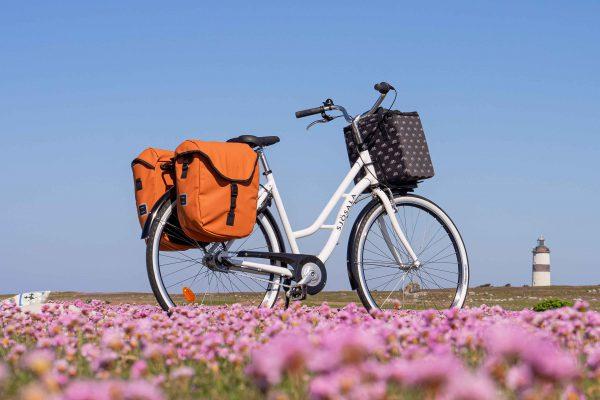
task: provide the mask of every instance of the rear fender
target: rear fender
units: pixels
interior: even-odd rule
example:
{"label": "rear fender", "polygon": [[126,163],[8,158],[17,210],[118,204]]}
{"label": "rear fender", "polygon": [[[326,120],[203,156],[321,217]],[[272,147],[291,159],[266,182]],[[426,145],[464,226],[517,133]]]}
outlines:
{"label": "rear fender", "polygon": [[141,239],[147,239],[149,235],[150,229],[151,226],[159,209],[161,208],[166,201],[175,196],[175,188],[171,187],[157,200],[149,214],[142,231]]}

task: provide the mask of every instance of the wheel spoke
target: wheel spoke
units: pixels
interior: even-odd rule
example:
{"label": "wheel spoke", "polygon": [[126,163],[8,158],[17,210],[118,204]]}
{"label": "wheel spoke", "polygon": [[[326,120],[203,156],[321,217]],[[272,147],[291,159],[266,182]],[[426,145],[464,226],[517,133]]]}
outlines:
{"label": "wheel spoke", "polygon": [[431,272],[429,272],[425,269],[423,269],[423,273],[424,272],[428,275],[433,279],[432,277],[436,277],[440,279],[444,280],[452,284],[452,285],[456,285],[458,283],[453,281],[439,276]]}
{"label": "wheel spoke", "polygon": [[408,271],[406,271],[402,276],[402,277],[398,282],[396,285],[390,292],[383,303],[382,303],[381,307],[384,307],[386,302],[388,301],[390,297],[394,290],[396,290],[397,286],[402,284],[408,273]]}
{"label": "wheel spoke", "polygon": [[[459,275],[458,274],[458,272],[453,271],[449,271],[441,269],[438,269],[430,267],[426,267],[422,265],[421,264],[421,268],[424,269],[434,270],[436,271],[448,273],[455,274]],[[429,265],[429,264],[430,263],[426,264]]]}
{"label": "wheel spoke", "polygon": [[[194,266],[197,264],[191,264],[187,266],[174,271],[170,272],[168,274],[162,275],[165,277],[169,276],[184,270]],[[199,264],[201,265],[201,263],[196,263]]]}
{"label": "wheel spoke", "polygon": [[387,258],[391,260],[393,260],[393,258],[391,258],[385,255],[385,254],[381,249],[368,239],[366,240],[371,244],[378,250],[379,254],[380,255]]}

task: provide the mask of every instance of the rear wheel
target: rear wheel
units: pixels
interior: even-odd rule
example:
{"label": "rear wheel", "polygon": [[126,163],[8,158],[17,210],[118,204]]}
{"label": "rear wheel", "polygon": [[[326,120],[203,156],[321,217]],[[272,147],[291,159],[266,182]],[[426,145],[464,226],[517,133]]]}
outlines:
{"label": "rear wheel", "polygon": [[440,207],[423,197],[412,195],[397,195],[394,199],[397,209],[396,218],[407,239],[422,265],[414,266],[406,250],[393,230],[389,217],[380,201],[372,201],[357,222],[357,228],[353,234],[349,258],[351,273],[357,287],[358,294],[364,306],[368,309],[399,308],[406,309],[420,309],[433,308],[437,309],[462,307],[466,298],[469,279],[469,267],[465,246],[458,230],[452,221]]}
{"label": "rear wheel", "polygon": [[[267,209],[257,215],[257,219],[253,232],[248,237],[221,243],[200,243],[186,236],[179,225],[176,213],[176,203],[169,198],[158,211],[150,228],[147,242],[146,261],[149,280],[156,299],[164,310],[177,306],[190,304],[213,305],[223,305],[237,303],[271,308],[275,305],[283,278],[274,274],[242,271],[221,267],[206,261],[205,255],[224,250],[235,252],[240,250],[279,252],[285,251],[281,235],[274,219]],[[166,234],[175,245],[160,241]],[[248,259],[246,260],[264,263],[264,259],[258,260]],[[271,262],[274,266],[280,263]]]}

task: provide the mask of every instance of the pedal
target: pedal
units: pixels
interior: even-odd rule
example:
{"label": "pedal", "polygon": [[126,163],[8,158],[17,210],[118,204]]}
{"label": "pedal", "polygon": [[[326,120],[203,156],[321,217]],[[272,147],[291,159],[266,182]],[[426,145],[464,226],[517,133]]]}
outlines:
{"label": "pedal", "polygon": [[287,299],[294,301],[300,301],[306,299],[307,295],[307,289],[306,285],[301,285],[299,286],[295,286],[290,288],[286,294]]}

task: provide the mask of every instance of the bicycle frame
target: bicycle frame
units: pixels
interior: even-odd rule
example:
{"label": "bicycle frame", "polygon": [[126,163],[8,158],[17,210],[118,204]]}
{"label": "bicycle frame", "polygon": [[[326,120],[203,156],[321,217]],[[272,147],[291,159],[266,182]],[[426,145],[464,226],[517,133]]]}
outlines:
{"label": "bicycle frame", "polygon": [[[398,222],[395,213],[395,206],[391,202],[389,196],[380,188],[369,152],[363,149],[357,160],[351,168],[316,219],[309,227],[297,231],[293,231],[277,186],[275,178],[269,167],[266,157],[261,148],[258,152],[267,182],[260,189],[258,199],[258,209],[262,208],[269,197],[272,197],[284,228],[292,253],[299,254],[300,250],[296,239],[312,235],[321,229],[329,229],[331,232],[325,244],[317,256],[325,264],[338,242],[350,212],[358,196],[364,192],[368,187],[372,187],[372,193],[379,198],[389,216],[393,230],[408,254],[412,259],[413,265],[418,267],[420,263]],[[243,269],[274,273],[282,276],[291,277],[289,269],[272,265],[245,261],[241,261],[240,265]],[[393,243],[385,224],[380,224],[384,239],[392,253],[397,263],[402,264],[400,256]],[[334,224],[324,224],[341,199],[344,199],[337,212]],[[365,176],[347,192],[357,175],[363,168],[366,172]]]}

